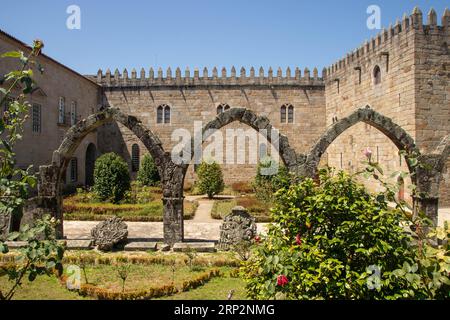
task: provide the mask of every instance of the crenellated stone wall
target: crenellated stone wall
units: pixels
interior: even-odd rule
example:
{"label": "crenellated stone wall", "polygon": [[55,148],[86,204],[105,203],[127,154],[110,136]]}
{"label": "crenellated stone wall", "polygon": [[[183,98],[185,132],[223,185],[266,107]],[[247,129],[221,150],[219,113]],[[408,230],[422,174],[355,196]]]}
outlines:
{"label": "crenellated stone wall", "polygon": [[[437,25],[437,15],[433,9],[428,13],[427,24],[423,24],[422,12],[416,7],[410,16],[404,16],[402,20],[392,25],[327,69],[326,80],[326,118],[327,126],[351,113],[356,109],[368,104],[375,110],[392,119],[411,135],[422,153],[430,153],[446,134],[450,133],[449,70],[449,10],[444,11],[441,25]],[[328,160],[330,165],[350,171],[355,172],[362,167],[361,162],[364,158],[363,150],[368,147],[373,151],[372,159],[378,161],[386,171],[387,175],[398,170],[407,171],[405,160],[398,155],[398,148],[383,134],[369,125],[360,123],[343,133],[328,149]],[[373,190],[381,189],[375,181],[366,181],[367,185]],[[449,204],[448,193],[442,192],[442,204]],[[442,190],[448,190],[450,181],[447,177],[443,182]],[[375,74],[377,66],[381,73],[380,82],[377,83]],[[403,192],[406,199],[409,195],[407,186],[411,182],[407,181]]]}
{"label": "crenellated stone wall", "polygon": [[[238,77],[233,69],[229,75],[224,68],[221,75],[217,76],[217,69],[213,70],[212,77],[205,69],[201,77],[197,70],[191,75],[188,69],[182,78],[178,68],[174,78],[171,74],[171,70],[166,71],[164,78],[161,68],[155,78],[152,69],[148,75],[142,70],[139,79],[133,69],[130,78],[126,70],[120,75],[117,70],[112,76],[109,71],[91,78],[103,86],[104,94],[104,105],[119,108],[125,112],[139,117],[143,123],[159,136],[166,151],[170,151],[179,141],[172,141],[172,134],[179,129],[186,129],[193,135],[195,122],[201,122],[202,126],[217,117],[217,107],[222,104],[234,108],[241,107],[249,109],[259,115],[267,116],[273,126],[287,136],[292,147],[299,153],[306,153],[324,130],[325,126],[325,108],[324,83],[315,68],[312,73],[306,68],[303,73],[297,68],[292,75],[289,68],[283,73],[280,68],[274,77],[271,68],[266,75],[263,70],[256,76],[252,67],[248,76],[243,68]],[[252,180],[256,173],[256,163],[260,157],[258,147],[250,149],[248,144],[238,144],[237,139],[227,139],[227,129],[243,129],[236,134],[251,136],[254,132],[249,126],[236,122],[228,125],[220,130],[225,138],[223,145],[223,162],[222,167],[226,184],[235,182]],[[145,151],[133,135],[121,125],[110,124],[98,132],[100,148],[102,152],[113,151],[119,152],[125,159],[130,159],[132,144],[137,143],[140,147],[142,157]],[[163,104],[171,107],[171,123],[157,123],[157,108]],[[281,123],[280,107],[288,103],[294,107],[294,116],[293,123]],[[195,179],[194,166],[190,166],[185,180],[186,184],[192,184]],[[226,152],[228,148],[234,156],[234,164],[227,163]],[[238,163],[237,155],[245,154],[245,163]],[[270,145],[263,137],[257,142],[265,143],[270,151]],[[204,150],[210,142],[205,141]]]}

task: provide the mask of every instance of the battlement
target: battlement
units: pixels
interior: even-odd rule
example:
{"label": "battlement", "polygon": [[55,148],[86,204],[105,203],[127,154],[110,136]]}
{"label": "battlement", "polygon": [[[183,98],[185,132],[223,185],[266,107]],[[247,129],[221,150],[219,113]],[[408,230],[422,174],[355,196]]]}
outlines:
{"label": "battlement", "polygon": [[287,85],[310,86],[324,86],[325,68],[320,78],[317,68],[314,68],[312,72],[307,68],[302,71],[297,67],[292,74],[290,67],[285,70],[284,76],[281,68],[277,68],[276,75],[271,67],[266,74],[263,68],[259,68],[257,76],[253,66],[248,75],[246,69],[242,67],[238,76],[235,67],[232,67],[229,75],[226,68],[222,68],[219,75],[218,69],[214,67],[210,76],[207,68],[203,68],[201,76],[199,69],[195,68],[192,74],[189,68],[186,68],[183,76],[181,69],[177,68],[173,76],[170,66],[164,76],[162,68],[159,68],[156,75],[154,69],[150,68],[148,74],[143,67],[138,75],[136,69],[132,69],[130,76],[125,68],[121,74],[117,68],[113,74],[109,69],[104,74],[102,70],[98,71],[97,76],[86,76],[106,88],[111,87],[137,87],[160,86],[202,86],[267,85],[280,86]]}
{"label": "battlement", "polygon": [[[402,34],[406,35],[413,32],[415,33],[448,35],[450,32],[450,11],[447,7],[444,12],[441,19],[441,25],[437,25],[437,15],[435,10],[432,7],[427,15],[427,23],[423,24],[423,15],[421,11],[418,7],[415,7],[410,16],[404,15],[401,21],[397,19],[395,25],[390,24],[389,29],[383,29],[379,34],[367,41],[359,47],[346,55],[346,57],[341,59],[327,68],[326,71],[329,80],[333,80],[332,75],[351,65],[358,62],[366,57],[370,57],[373,53],[378,51],[382,47],[391,43]],[[388,54],[386,51],[381,54]]]}

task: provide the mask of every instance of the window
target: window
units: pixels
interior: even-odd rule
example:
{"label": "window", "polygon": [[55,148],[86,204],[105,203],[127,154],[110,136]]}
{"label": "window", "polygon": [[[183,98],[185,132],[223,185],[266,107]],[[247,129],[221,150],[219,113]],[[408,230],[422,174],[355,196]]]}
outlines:
{"label": "window", "polygon": [[280,113],[280,121],[281,123],[285,123],[286,121],[286,107],[284,104],[281,108]]}
{"label": "window", "polygon": [[137,144],[133,144],[132,147],[132,155],[131,157],[132,171],[135,172],[139,171],[140,157],[140,152],[139,147]]}
{"label": "window", "polygon": [[70,118],[71,122],[71,126],[75,125],[77,121],[77,105],[76,101],[72,101],[71,105]]}
{"label": "window", "polygon": [[157,120],[156,118],[157,123],[163,123],[167,124],[170,123],[171,117],[171,113],[170,106],[164,104],[159,106],[158,105],[157,112]]}
{"label": "window", "polygon": [[60,124],[64,124],[65,116],[65,99],[64,97],[60,97],[59,100],[58,117],[58,123]]}
{"label": "window", "polygon": [[288,123],[293,123],[294,121],[294,109],[292,105],[289,105],[288,108]]}
{"label": "window", "polygon": [[221,104],[217,107],[216,111],[217,109],[217,114],[223,113],[225,111],[230,109],[230,106],[227,104]]}
{"label": "window", "polygon": [[32,107],[32,132],[36,133],[40,133],[41,131],[41,105],[37,104],[33,104]]}
{"label": "window", "polygon": [[157,109],[157,123],[162,123],[163,121],[163,107],[161,106],[160,105]]}
{"label": "window", "polygon": [[72,158],[70,161],[70,181],[73,182],[77,182],[78,178],[78,171],[77,162],[77,158]]}
{"label": "window", "polygon": [[166,105],[164,108],[164,123],[170,123],[170,117],[171,115],[170,111],[170,107]]}
{"label": "window", "polygon": [[376,85],[381,83],[381,70],[379,66],[377,64],[374,68],[373,72],[374,84]]}
{"label": "window", "polygon": [[285,104],[281,106],[280,111],[280,122],[283,123],[290,123],[294,123],[294,107],[290,104]]}

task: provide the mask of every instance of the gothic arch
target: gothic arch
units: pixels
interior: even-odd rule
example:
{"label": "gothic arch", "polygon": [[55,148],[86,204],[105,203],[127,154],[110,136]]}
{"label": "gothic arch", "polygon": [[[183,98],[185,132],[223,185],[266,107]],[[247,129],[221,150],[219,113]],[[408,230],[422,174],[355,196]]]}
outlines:
{"label": "gothic arch", "polygon": [[170,159],[164,150],[158,137],[143,125],[136,117],[128,115],[116,108],[105,108],[105,109],[82,120],[73,126],[67,131],[61,144],[57,150],[53,153],[52,162],[49,166],[40,166],[39,171],[38,195],[40,198],[41,207],[45,210],[61,221],[57,228],[57,237],[63,237],[63,226],[61,184],[62,178],[71,159],[73,154],[86,136],[91,132],[103,125],[107,123],[115,121],[122,124],[135,134],[140,139],[154,159],[163,181],[168,181],[167,175],[163,175],[171,165]]}
{"label": "gothic arch", "polygon": [[436,148],[432,153],[433,154],[439,156],[439,160],[437,166],[437,171],[441,172],[444,168],[445,164],[447,160],[450,156],[450,134],[448,134],[448,135],[444,137]]}
{"label": "gothic arch", "polygon": [[[385,135],[396,145],[399,150],[405,150],[409,155],[413,152],[419,154],[419,152],[412,137],[402,128],[396,124],[389,118],[375,111],[368,106],[364,108],[360,108],[348,116],[336,122],[322,135],[318,141],[312,148],[310,152],[307,156],[305,164],[301,170],[303,175],[312,177],[316,174],[318,165],[321,157],[334,140],[338,137],[345,131],[359,122],[364,122],[376,128]],[[408,169],[413,173],[412,167]]]}
{"label": "gothic arch", "polygon": [[[213,131],[218,130],[231,123],[237,121],[247,125],[259,132],[259,130],[267,130],[267,141],[273,144],[278,142],[278,152],[284,164],[291,171],[296,171],[298,162],[297,155],[294,149],[290,147],[288,139],[285,135],[279,134],[275,141],[270,134],[272,127],[268,118],[264,116],[259,116],[251,110],[244,108],[231,108],[219,114],[211,121],[206,124],[202,129],[202,135],[205,140],[211,136]],[[183,164],[183,181],[189,164]],[[194,137],[191,140],[191,146],[190,150],[193,151],[195,146],[194,141]],[[191,152],[191,160],[195,153]]]}

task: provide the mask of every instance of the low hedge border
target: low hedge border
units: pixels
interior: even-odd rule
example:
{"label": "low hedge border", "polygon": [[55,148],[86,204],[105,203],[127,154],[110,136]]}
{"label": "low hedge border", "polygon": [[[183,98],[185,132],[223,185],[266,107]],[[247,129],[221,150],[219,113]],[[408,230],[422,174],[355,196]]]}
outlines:
{"label": "low hedge border", "polygon": [[[152,287],[146,290],[124,291],[126,292],[118,291],[114,291],[100,288],[90,284],[82,284],[78,290],[73,290],[78,292],[81,296],[88,296],[100,300],[145,300],[167,296],[173,295],[181,292],[185,292],[199,287],[203,285],[213,278],[222,276],[223,274],[217,269],[213,269],[191,280],[183,281],[181,288],[177,288],[172,284],[159,287]],[[67,276],[63,276],[59,278],[62,285],[66,286]]]}
{"label": "low hedge border", "polygon": [[[125,263],[147,265],[155,264],[168,265],[172,265],[174,262],[179,265],[189,265],[189,259],[181,256],[174,259],[173,257],[167,257],[163,255],[159,256],[133,256],[121,255],[101,256],[94,253],[84,253],[81,255],[72,254],[67,251],[63,259],[63,263],[74,264],[79,264],[81,263],[95,265],[109,265],[117,263]],[[205,267],[239,267],[241,264],[239,260],[230,258],[212,259],[208,257],[196,257],[193,261],[193,265]]]}

